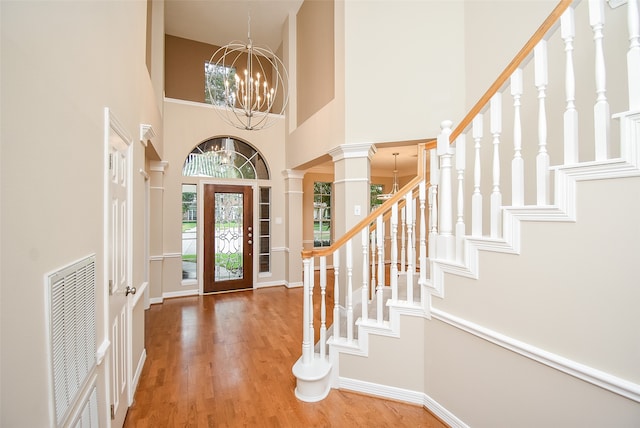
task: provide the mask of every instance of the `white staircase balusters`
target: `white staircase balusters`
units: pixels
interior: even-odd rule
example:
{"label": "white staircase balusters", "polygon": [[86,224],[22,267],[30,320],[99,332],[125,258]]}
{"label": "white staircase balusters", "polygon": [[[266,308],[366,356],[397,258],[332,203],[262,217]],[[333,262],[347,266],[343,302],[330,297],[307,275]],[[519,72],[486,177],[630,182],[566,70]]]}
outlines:
{"label": "white staircase balusters", "polygon": [[564,41],[565,47],[565,82],[566,108],[564,114],[564,161],[565,165],[569,165],[578,163],[578,112],[575,105],[576,93],[576,88],[573,55],[573,41],[575,37],[575,13],[573,7],[569,7],[561,17],[561,36]]}
{"label": "white staircase balusters", "polygon": [[417,257],[418,239],[419,237],[417,231],[417,222],[418,216],[417,218],[418,208],[417,199],[412,197],[411,199],[412,219],[413,220],[412,225],[413,232],[412,249],[412,259],[414,263],[414,273],[416,269]]}
{"label": "white staircase balusters", "polygon": [[309,294],[312,273],[312,258],[303,259],[304,274],[303,283],[303,332],[302,355],[302,360],[303,364],[307,365],[311,363],[313,359],[313,344],[312,342],[314,338],[309,327],[310,319],[312,324],[313,316],[313,308]]}
{"label": "white staircase balusters", "polygon": [[439,159],[435,149],[431,149],[430,152],[430,192],[430,226],[431,224],[429,235],[429,258],[437,258],[437,247],[438,225],[438,189],[440,172],[439,171]]}
{"label": "white staircase balusters", "polygon": [[472,134],[474,141],[474,147],[475,151],[474,160],[474,190],[472,196],[472,237],[482,237],[483,205],[482,195],[480,190],[481,180],[481,156],[480,158],[481,143],[483,136],[483,115],[479,114],[472,120]]}
{"label": "white staircase balusters", "polygon": [[[413,284],[415,268],[414,267],[414,253],[410,248],[407,252],[407,270],[406,272],[407,302],[413,302]],[[408,192],[405,198],[407,229],[407,240],[409,243],[413,242],[413,211],[412,207],[413,201],[412,193]]]}
{"label": "white staircase balusters", "polygon": [[334,282],[334,301],[333,324],[333,336],[336,338],[340,338],[340,326],[341,322],[340,309],[340,291],[339,282],[340,260],[340,252],[337,248],[333,254]]}
{"label": "white staircase balusters", "polygon": [[512,162],[512,200],[511,204],[514,206],[524,206],[524,161],[522,157],[522,138],[521,115],[520,106],[521,108],[521,97],[523,93],[523,71],[519,67],[513,74],[510,79],[511,87],[511,94],[513,98],[514,114],[513,134],[514,156]]}
{"label": "white staircase balusters", "polygon": [[406,207],[402,207],[401,212],[401,251],[400,255],[401,263],[401,272],[406,274]]}
{"label": "white staircase balusters", "polygon": [[439,201],[439,216],[438,253],[437,257],[446,260],[453,260],[455,255],[452,219],[453,214],[452,203],[452,150],[449,143],[452,122],[447,120],[441,123],[441,131],[437,139],[437,153],[440,160]]}
{"label": "white staircase balusters", "polygon": [[490,129],[493,139],[493,154],[492,175],[493,181],[490,199],[490,232],[491,238],[499,238],[501,234],[501,228],[502,224],[501,220],[502,200],[502,196],[500,188],[500,158],[499,154],[500,140],[502,129],[502,95],[499,91],[491,98],[490,105]]}
{"label": "white staircase balusters", "polygon": [[377,231],[375,230],[370,232],[370,236],[371,248],[370,252],[371,262],[371,288],[372,298],[376,291],[377,284],[376,277],[377,271],[376,267],[377,263],[376,264],[377,254],[377,240],[376,242]]}
{"label": "white staircase balusters", "polygon": [[392,205],[390,222],[391,224],[391,255],[390,278],[390,282],[392,297],[393,302],[398,300],[398,247],[397,249],[398,241],[397,237],[398,233],[398,204],[397,202]]}
{"label": "white staircase balusters", "polygon": [[362,287],[361,291],[362,311],[361,317],[364,322],[368,321],[368,310],[369,294],[368,287],[369,269],[369,265],[367,262],[369,256],[368,253],[369,227],[365,226],[361,232],[362,256],[363,263],[362,264]]}
{"label": "white staircase balusters", "polygon": [[347,341],[352,342],[354,338],[353,330],[354,326],[353,307],[353,287],[352,276],[353,264],[352,241],[348,240],[346,244],[346,257],[347,279],[346,304],[347,332]]}
{"label": "white staircase balusters", "polygon": [[319,350],[320,358],[324,359],[326,355],[326,343],[327,339],[326,334],[327,330],[326,325],[326,292],[327,280],[326,276],[327,272],[326,263],[326,256],[320,256],[320,270],[319,274],[321,298],[320,321]]}
{"label": "white staircase balusters", "polygon": [[609,104],[606,97],[606,72],[603,42],[604,34],[603,32],[605,20],[604,11],[604,0],[589,0],[589,21],[594,33],[595,55],[595,66],[596,102],[594,108],[595,150],[595,160],[600,161],[608,159],[609,142],[610,120]]}
{"label": "white staircase balusters", "polygon": [[[309,285],[308,296],[310,312],[308,327],[309,332],[309,336],[311,339],[311,341],[315,340],[314,315],[315,310],[314,305],[314,301],[313,297],[315,285],[315,259],[311,257],[310,266]],[[315,343],[311,343],[311,348],[313,349]],[[312,355],[313,357],[313,350]]]}
{"label": "white staircase balusters", "polygon": [[549,170],[550,162],[549,156],[547,150],[547,129],[546,106],[546,88],[548,84],[548,69],[547,40],[541,40],[534,49],[534,61],[535,85],[538,90],[538,151],[536,159],[537,199],[537,205],[542,206],[549,205],[550,197],[550,174]]}
{"label": "white staircase balusters", "polygon": [[640,80],[638,76],[640,72],[640,23],[639,0],[628,0],[628,14],[627,18],[629,37],[629,49],[627,55],[627,72],[629,96],[629,111],[640,111]]}
{"label": "white staircase balusters", "polygon": [[384,253],[383,249],[384,245],[384,221],[382,215],[378,215],[376,219],[376,227],[377,239],[379,243],[378,248],[378,263],[379,275],[376,293],[376,318],[378,323],[382,323],[383,319],[383,290],[385,283],[385,272]]}
{"label": "white staircase balusters", "polygon": [[421,305],[426,311],[426,297],[427,293],[425,287],[427,283],[426,277],[427,263],[427,245],[426,240],[427,236],[426,207],[426,185],[425,180],[422,180],[419,185],[420,224],[420,239],[419,274],[419,278],[418,282],[420,291],[420,299]]}
{"label": "white staircase balusters", "polygon": [[458,263],[463,263],[464,259],[465,224],[464,221],[464,199],[465,195],[464,190],[464,177],[466,165],[466,134],[461,134],[456,140],[456,165],[458,185],[457,198],[457,218],[455,231],[456,239],[456,259]]}

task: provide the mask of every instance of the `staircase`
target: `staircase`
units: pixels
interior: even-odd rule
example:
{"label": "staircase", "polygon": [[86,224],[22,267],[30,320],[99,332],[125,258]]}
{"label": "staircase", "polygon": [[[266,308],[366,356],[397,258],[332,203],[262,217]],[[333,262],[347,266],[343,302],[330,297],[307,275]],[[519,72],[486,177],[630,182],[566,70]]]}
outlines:
{"label": "staircase", "polygon": [[[304,311],[302,355],[292,369],[297,379],[296,396],[303,401],[322,401],[332,388],[343,388],[423,405],[451,426],[468,426],[457,414],[472,414],[461,401],[439,392],[445,405],[432,397],[424,380],[438,377],[427,373],[431,323],[440,322],[619,396],[640,410],[640,374],[623,357],[617,366],[592,352],[587,338],[582,345],[545,344],[530,325],[544,318],[544,306],[529,324],[517,313],[506,319],[499,308],[486,309],[487,303],[514,301],[510,290],[527,279],[512,275],[505,264],[503,276],[513,283],[512,288],[501,288],[503,295],[464,301],[486,289],[498,289],[485,281],[500,275],[494,273],[496,263],[511,263],[535,271],[555,263],[523,254],[527,237],[543,226],[549,231],[559,223],[580,223],[580,184],[604,180],[613,188],[640,175],[640,25],[638,2],[562,1],[478,102],[454,129],[451,121],[443,121],[438,139],[418,147],[418,176],[330,247],[304,252]],[[579,328],[559,317],[549,324],[580,343]],[[415,372],[417,378],[387,382],[383,370],[401,374],[403,364]],[[584,269],[593,269],[593,277],[598,277],[597,260],[585,260]],[[397,351],[378,356],[382,345],[398,346]],[[640,240],[637,226],[629,228],[628,240]],[[632,266],[623,265],[623,278],[634,278]],[[624,53],[604,51],[605,46],[625,46]],[[640,206],[640,189],[628,196]],[[327,299],[329,279],[333,279],[333,299]],[[623,236],[609,236],[613,249]],[[522,297],[518,297],[522,313],[529,312]],[[577,307],[589,307],[575,293]],[[518,260],[500,258],[499,254],[514,254]],[[616,302],[625,317],[629,306]],[[591,338],[604,337],[608,334],[594,331]],[[610,27],[614,42],[604,39]],[[394,359],[382,366],[371,361]],[[331,310],[333,323],[328,327],[327,314]],[[600,285],[614,290],[625,285]],[[624,354],[638,352],[634,344]],[[630,315],[625,320],[635,322],[638,316]],[[612,220],[602,220],[603,231]],[[603,261],[612,249],[603,249]],[[481,301],[479,309],[466,309]],[[563,282],[570,289],[571,276]],[[583,289],[599,285],[585,283]],[[638,336],[625,340],[637,343]],[[318,279],[313,278],[318,263]],[[383,337],[399,338],[391,342]]]}

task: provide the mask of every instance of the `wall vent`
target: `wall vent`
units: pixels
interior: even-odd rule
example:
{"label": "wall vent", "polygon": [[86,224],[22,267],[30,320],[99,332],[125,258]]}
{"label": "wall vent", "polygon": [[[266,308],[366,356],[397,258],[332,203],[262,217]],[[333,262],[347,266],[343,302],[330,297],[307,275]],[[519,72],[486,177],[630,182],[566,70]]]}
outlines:
{"label": "wall vent", "polygon": [[64,425],[69,417],[70,410],[80,405],[81,394],[86,388],[96,365],[96,310],[95,291],[96,287],[95,268],[95,254],[51,274],[48,278],[50,301],[50,334],[55,414],[57,427]]}

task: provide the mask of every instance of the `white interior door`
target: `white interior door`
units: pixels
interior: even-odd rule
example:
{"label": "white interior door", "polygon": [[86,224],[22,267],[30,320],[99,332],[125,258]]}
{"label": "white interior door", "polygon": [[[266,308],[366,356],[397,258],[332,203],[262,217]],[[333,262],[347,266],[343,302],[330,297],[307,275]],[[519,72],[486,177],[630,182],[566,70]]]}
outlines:
{"label": "white interior door", "polygon": [[109,333],[111,345],[109,364],[109,386],[112,427],[122,427],[129,406],[130,368],[131,355],[130,350],[131,337],[129,300],[136,290],[131,287],[131,235],[130,231],[131,201],[130,183],[131,177],[130,140],[123,136],[122,131],[118,132],[118,127],[114,125],[114,119],[110,118],[108,150],[108,209],[107,216],[108,232],[107,267],[109,294]]}

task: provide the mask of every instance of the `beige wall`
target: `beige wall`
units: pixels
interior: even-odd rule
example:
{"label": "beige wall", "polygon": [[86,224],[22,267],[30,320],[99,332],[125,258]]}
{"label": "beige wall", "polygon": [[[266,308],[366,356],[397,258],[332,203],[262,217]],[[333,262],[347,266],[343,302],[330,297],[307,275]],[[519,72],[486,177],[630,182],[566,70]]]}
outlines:
{"label": "beige wall", "polygon": [[[0,127],[2,144],[1,241],[2,248],[1,277],[1,381],[0,426],[52,426],[49,352],[47,335],[45,279],[47,274],[90,254],[96,254],[98,289],[98,346],[106,340],[103,225],[104,211],[103,177],[104,173],[104,107],[111,109],[133,140],[133,181],[134,201],[141,197],[144,179],[137,171],[145,166],[143,147],[138,141],[140,123],[150,124],[157,130],[161,129],[160,117],[145,62],[147,2],[0,2],[1,26],[2,123]],[[133,286],[141,286],[143,263],[140,245],[133,246]],[[100,424],[107,425],[104,372],[99,370]],[[136,239],[143,223],[141,208],[136,202],[133,209],[133,227]],[[140,353],[140,337],[136,334],[133,352]],[[160,133],[153,144],[163,147]]]}

